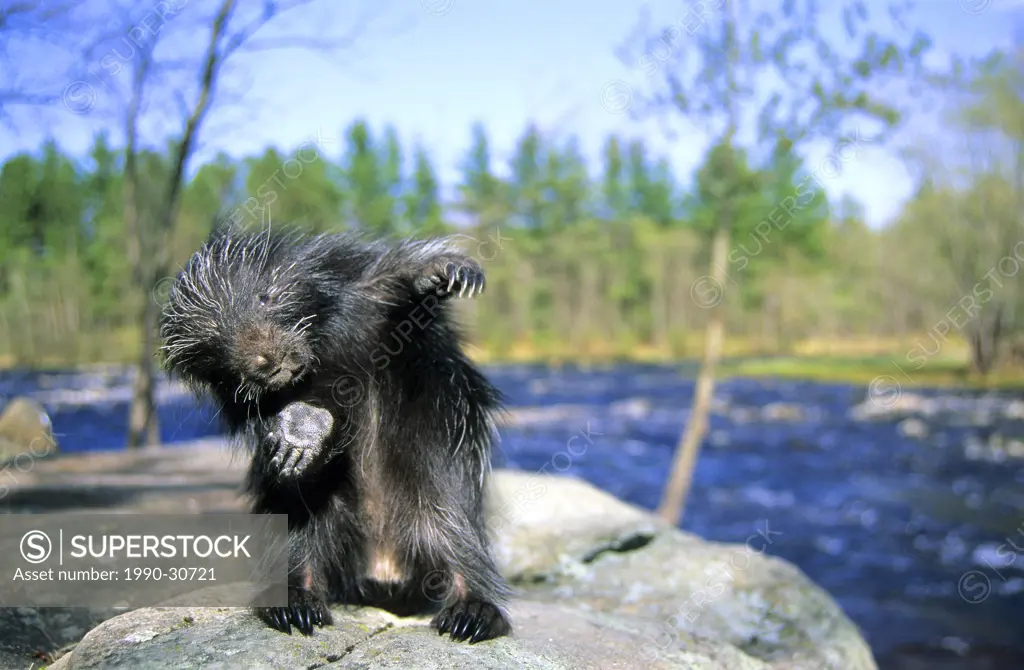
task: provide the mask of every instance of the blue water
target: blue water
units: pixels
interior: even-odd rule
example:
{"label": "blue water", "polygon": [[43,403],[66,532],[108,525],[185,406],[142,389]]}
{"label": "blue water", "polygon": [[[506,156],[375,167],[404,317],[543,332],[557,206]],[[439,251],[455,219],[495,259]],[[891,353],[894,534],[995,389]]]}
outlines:
{"label": "blue water", "polygon": [[[963,445],[970,440],[989,440],[993,434],[1024,440],[1024,421],[997,417],[981,424],[950,414],[923,418],[930,434],[922,439],[906,437],[897,429],[898,417],[873,422],[849,417],[849,409],[866,398],[865,387],[792,381],[734,380],[721,384],[683,527],[711,540],[742,542],[761,529],[772,531],[768,552],[791,561],[832,594],[862,629],[882,667],[904,667],[894,660],[899,650],[968,650],[961,667],[972,668],[971,649],[989,649],[999,661],[984,668],[1024,668],[1024,460],[997,462],[967,459]],[[693,381],[671,367],[624,366],[591,370],[520,366],[488,370],[513,407],[567,405],[549,420],[504,429],[495,464],[535,471],[559,472],[581,477],[621,498],[649,509],[656,506],[693,393]],[[124,374],[44,374],[24,372],[0,375],[0,396],[34,395],[48,405],[63,452],[122,447],[127,426]],[[211,408],[179,395],[160,404],[163,438],[170,443],[218,434]],[[758,413],[765,405],[782,402],[799,407],[804,416],[796,421],[765,418]],[[69,401],[66,390],[78,388],[92,399]],[[923,396],[940,396],[939,391],[914,391]]]}

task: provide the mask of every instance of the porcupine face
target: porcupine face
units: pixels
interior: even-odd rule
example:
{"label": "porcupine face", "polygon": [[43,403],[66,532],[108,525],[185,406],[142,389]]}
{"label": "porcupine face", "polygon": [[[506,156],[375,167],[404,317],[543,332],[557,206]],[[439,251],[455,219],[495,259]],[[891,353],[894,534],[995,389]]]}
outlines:
{"label": "porcupine face", "polygon": [[165,366],[188,382],[213,387],[233,389],[235,398],[245,401],[256,400],[265,393],[277,391],[301,380],[309,371],[315,360],[310,328],[314,326],[323,301],[310,277],[303,277],[291,240],[266,233],[233,233],[216,235],[192,256],[173,285],[161,321]]}

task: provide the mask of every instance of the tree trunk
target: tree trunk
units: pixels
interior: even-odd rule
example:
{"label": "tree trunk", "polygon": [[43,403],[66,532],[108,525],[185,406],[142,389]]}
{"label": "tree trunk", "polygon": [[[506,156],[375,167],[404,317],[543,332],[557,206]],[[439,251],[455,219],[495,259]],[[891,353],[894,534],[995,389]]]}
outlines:
{"label": "tree trunk", "polygon": [[137,126],[145,83],[148,75],[150,61],[146,53],[134,70],[132,96],[125,120],[126,139],[123,187],[123,216],[126,232],[126,249],[135,285],[141,288],[139,310],[136,323],[140,330],[141,343],[129,414],[128,449],[137,449],[145,445],[159,442],[159,431],[154,403],[152,358],[154,346],[150,325],[154,320],[152,313],[152,295],[145,289],[153,285],[152,276],[146,256],[146,235],[143,231],[138,197]]}
{"label": "tree trunk", "polygon": [[132,449],[144,445],[159,446],[160,432],[154,396],[154,356],[156,349],[158,313],[154,290],[157,282],[163,279],[171,236],[178,215],[186,164],[192,153],[198,131],[210,107],[216,80],[227,50],[218,48],[236,0],[223,0],[212,27],[201,77],[199,95],[177,147],[173,170],[169,177],[167,193],[158,214],[157,226],[144,231],[141,224],[137,196],[138,179],[137,162],[137,125],[143,90],[149,70],[151,53],[147,53],[136,70],[133,92],[126,123],[125,216],[128,231],[129,257],[144,290],[139,315],[141,343],[130,417],[128,447]]}
{"label": "tree trunk", "polygon": [[160,434],[155,397],[155,380],[154,359],[156,348],[156,326],[157,317],[156,306],[148,294],[144,300],[139,319],[142,328],[141,339],[141,347],[137,367],[137,372],[133,388],[133,398],[130,416],[128,447],[134,449],[144,446],[160,446]]}
{"label": "tree trunk", "polygon": [[674,339],[672,350],[673,356],[683,356],[688,355],[692,319],[689,316],[689,306],[686,302],[684,286],[688,285],[692,275],[690,270],[693,266],[692,255],[688,253],[685,258],[676,252],[669,268],[667,279],[667,301],[666,305],[668,328]]}
{"label": "tree trunk", "polygon": [[662,247],[656,245],[650,260],[654,267],[652,274],[652,285],[650,310],[652,322],[653,344],[659,352],[666,352],[669,348],[669,314],[667,292],[667,255]]}
{"label": "tree trunk", "polygon": [[154,374],[153,363],[156,345],[155,336],[157,316],[151,291],[144,290],[154,284],[152,274],[143,257],[143,235],[140,224],[136,196],[134,147],[130,150],[125,177],[124,214],[128,229],[129,255],[135,277],[143,289],[139,296],[140,304],[136,322],[140,330],[140,348],[137,361],[136,375],[133,385],[132,402],[129,415],[129,431],[127,445],[128,449],[137,449],[146,446],[159,446],[160,434],[154,396]]}
{"label": "tree trunk", "polygon": [[992,316],[988,319],[984,311],[979,316],[977,326],[971,336],[972,365],[975,371],[984,376],[988,375],[993,368],[997,359],[999,341],[1002,333],[1002,315],[1003,311],[1001,306],[996,306],[991,312]]}
{"label": "tree trunk", "polygon": [[583,337],[584,342],[589,346],[596,336],[593,324],[600,321],[600,315],[596,312],[603,301],[600,294],[598,270],[595,259],[596,255],[592,254],[579,265],[580,279],[580,299],[578,307],[578,314],[577,325]]}
{"label": "tree trunk", "polygon": [[[726,313],[724,287],[728,278],[726,271],[734,213],[729,205],[729,194],[725,192],[712,243],[709,278],[699,278],[691,287],[691,296],[701,307],[710,308],[705,333],[704,352],[696,384],[689,420],[682,436],[673,461],[672,470],[657,512],[663,519],[678,526],[682,520],[701,444],[707,429],[715,383],[715,376],[723,345]],[[725,104],[727,121],[723,139],[731,148],[739,123],[739,113],[735,103],[737,90],[736,74],[739,58],[739,50],[736,40],[736,17],[733,3],[728,3],[723,27],[725,32]],[[725,184],[734,184],[735,173],[724,176]],[[706,279],[711,285],[698,286]],[[696,294],[697,287],[703,291],[701,295]]]}
{"label": "tree trunk", "polygon": [[[698,376],[689,420],[676,452],[670,477],[657,512],[665,520],[675,525],[681,522],[701,444],[706,431],[714,390],[716,369],[720,359],[724,336],[724,286],[727,279],[725,269],[728,259],[731,226],[728,221],[722,221],[716,230],[712,245],[710,285],[703,287],[713,294],[708,297],[695,295],[695,299],[708,300],[704,305],[711,305],[705,335],[705,347],[700,370]],[[717,300],[711,301],[715,296],[717,290]]]}
{"label": "tree trunk", "polygon": [[515,340],[517,344],[525,341],[534,346],[536,342],[529,342],[529,338],[535,333],[531,319],[534,288],[533,281],[534,276],[531,257],[525,257],[517,269],[520,274],[517,280],[518,289],[515,293],[515,315],[514,320]]}
{"label": "tree trunk", "polygon": [[570,266],[566,260],[560,259],[556,257],[556,265],[550,271],[550,276],[556,280],[552,289],[552,305],[554,312],[552,321],[556,326],[557,332],[565,334],[573,352],[580,352],[580,344],[574,324],[572,305],[574,303],[573,292],[578,286],[578,282],[574,282],[570,274]]}

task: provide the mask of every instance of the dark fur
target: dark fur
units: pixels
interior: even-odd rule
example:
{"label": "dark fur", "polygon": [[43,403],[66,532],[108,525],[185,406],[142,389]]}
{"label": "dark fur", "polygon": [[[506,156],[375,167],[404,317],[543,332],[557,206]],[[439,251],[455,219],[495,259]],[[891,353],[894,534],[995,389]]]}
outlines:
{"label": "dark fur", "polygon": [[449,314],[450,296],[483,289],[483,275],[478,265],[445,241],[367,242],[347,234],[305,236],[223,230],[215,233],[188,263],[174,284],[160,325],[168,369],[198,390],[212,394],[230,431],[253,449],[246,482],[254,513],[288,513],[290,545],[289,608],[257,608],[257,614],[271,626],[289,633],[293,625],[304,633],[331,622],[328,601],[378,605],[403,615],[440,607],[431,624],[454,639],[476,642],[510,632],[505,603],[510,591],[490,558],[482,507],[499,394],[462,353],[460,335]]}

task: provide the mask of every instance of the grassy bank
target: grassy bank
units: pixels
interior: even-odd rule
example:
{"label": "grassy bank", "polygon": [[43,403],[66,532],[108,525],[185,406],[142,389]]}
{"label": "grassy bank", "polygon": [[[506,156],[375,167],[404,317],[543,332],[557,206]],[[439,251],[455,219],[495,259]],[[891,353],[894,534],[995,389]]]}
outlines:
{"label": "grassy bank", "polygon": [[[785,346],[767,346],[759,339],[733,337],[724,344],[720,377],[770,377],[868,385],[878,377],[892,377],[904,388],[929,387],[1024,388],[1024,368],[1004,368],[984,378],[970,372],[968,352],[964,343],[951,340],[937,356],[927,359],[918,370],[906,355],[922,338],[891,338],[804,339]],[[468,346],[468,353],[477,362],[494,365],[539,363],[556,366],[567,364],[607,365],[621,363],[684,364],[688,371],[694,370],[703,348],[701,335],[695,335],[660,346],[626,341],[613,343],[591,340],[570,344],[561,341],[538,339],[496,347],[481,343]],[[101,364],[130,364],[136,359],[137,339],[133,331],[127,329],[122,331],[88,334],[76,339],[76,346],[51,355],[40,355],[29,361],[0,354],[0,370],[15,367],[57,370]]]}
{"label": "grassy bank", "polygon": [[726,362],[722,367],[722,376],[771,377],[868,385],[881,378],[890,385],[894,379],[905,390],[934,387],[941,388],[958,387],[1000,389],[1024,389],[1024,369],[1003,369],[984,377],[971,372],[965,361],[951,360],[929,361],[918,370],[896,357],[843,357],[785,356],[783,357],[757,358]]}
{"label": "grassy bank", "polygon": [[[984,377],[971,371],[966,343],[951,341],[939,354],[922,361],[920,357],[908,359],[907,353],[923,340],[919,338],[820,340],[811,339],[799,341],[784,349],[766,347],[758,340],[731,337],[724,345],[719,377],[768,377],[866,385],[879,378],[894,379],[905,389],[958,387],[1002,389],[1024,389],[1024,368],[1006,367]],[[556,365],[570,363],[603,364],[621,362],[670,364],[684,362],[691,368],[697,364],[703,343],[698,336],[688,342],[683,356],[669,349],[649,346],[618,347],[596,344],[573,350],[563,346],[539,347],[525,342],[500,355],[485,348],[471,348],[473,359],[485,363],[498,364],[539,362]]]}

